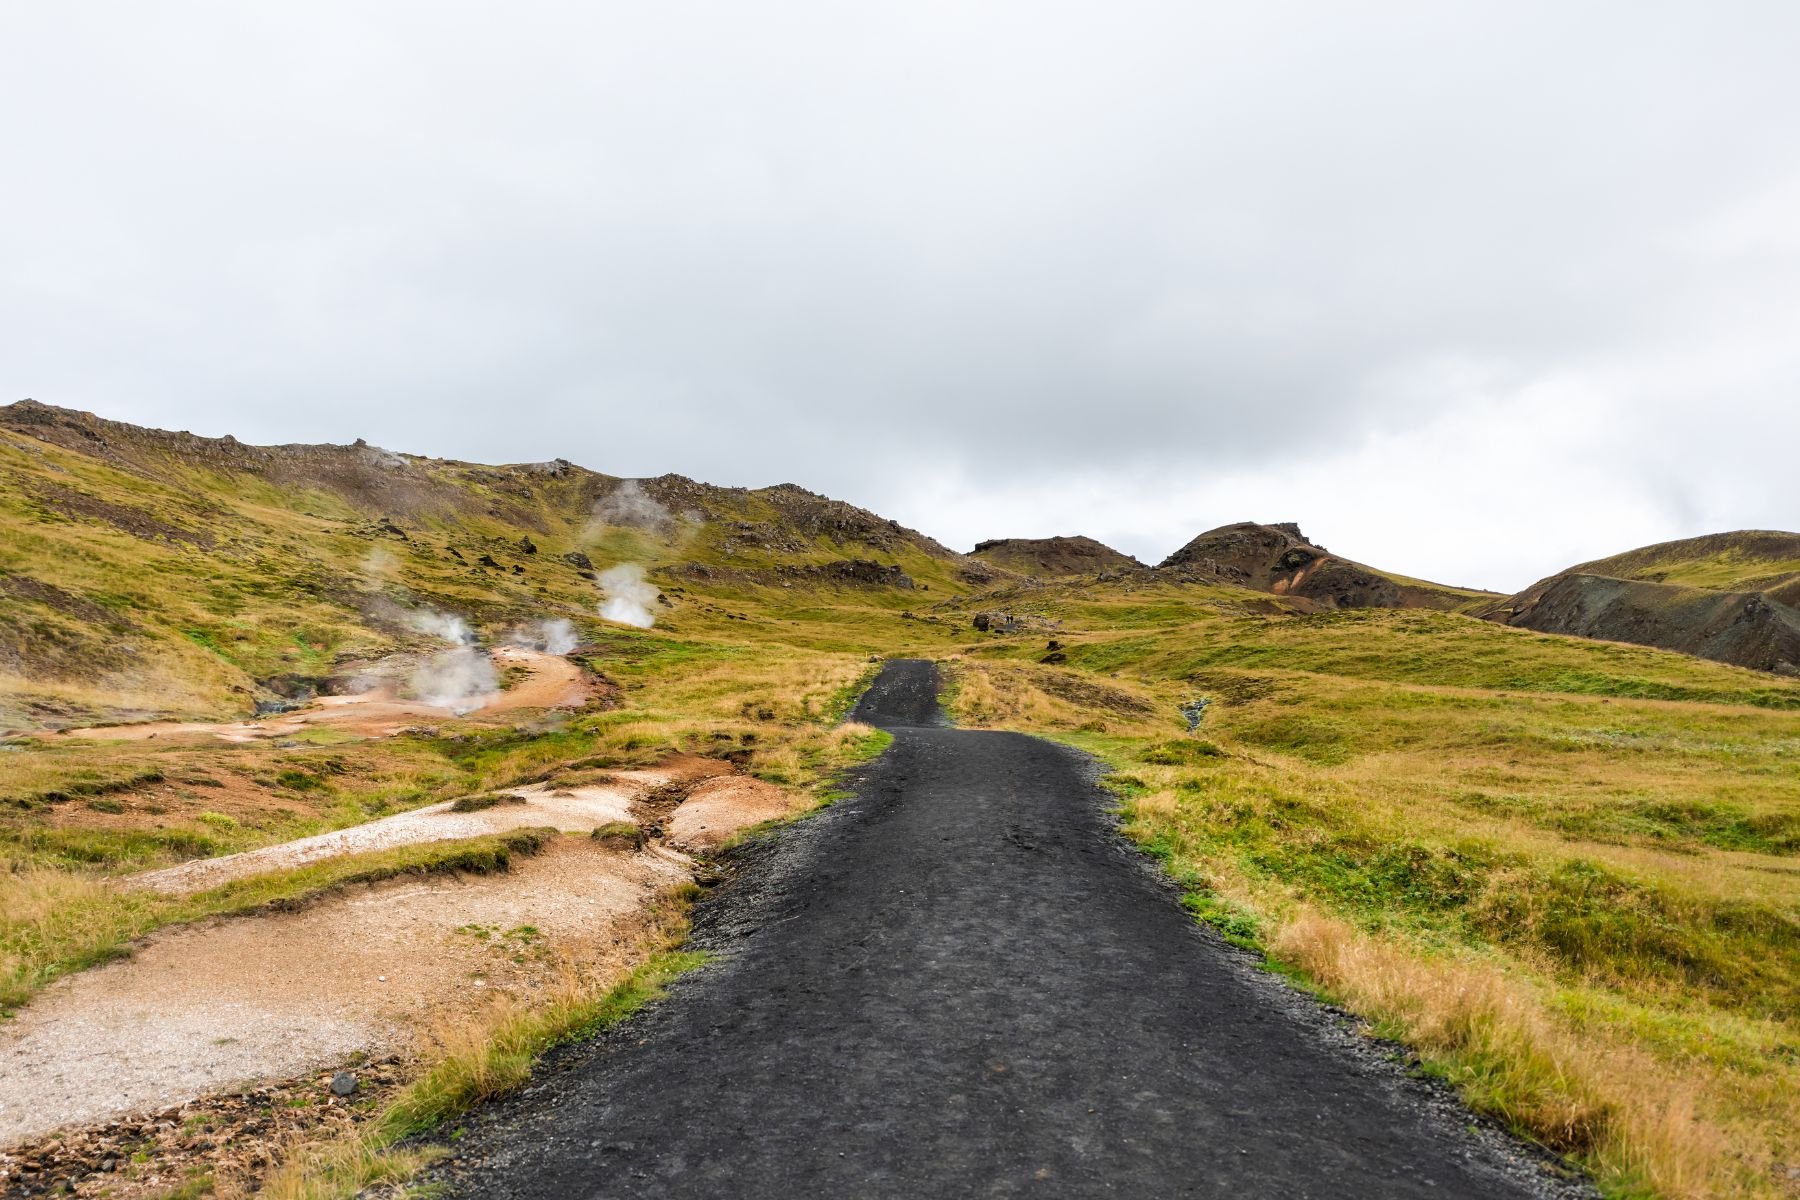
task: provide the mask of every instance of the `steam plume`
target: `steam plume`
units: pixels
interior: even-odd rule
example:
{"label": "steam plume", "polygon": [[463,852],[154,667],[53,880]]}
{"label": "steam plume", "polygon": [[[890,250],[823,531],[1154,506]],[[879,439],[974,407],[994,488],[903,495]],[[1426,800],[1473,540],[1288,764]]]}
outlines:
{"label": "steam plume", "polygon": [[457,616],[429,609],[408,610],[404,618],[406,624],[416,631],[438,637],[454,645],[473,646],[478,641],[466,621]]}
{"label": "steam plume", "polygon": [[460,715],[482,707],[498,692],[499,679],[488,654],[473,646],[460,646],[435,655],[413,673],[409,681],[410,690],[425,704],[448,709]]}
{"label": "steam plume", "polygon": [[595,523],[643,529],[661,534],[667,534],[675,526],[675,518],[667,508],[645,492],[636,480],[625,480],[608,495],[596,503],[593,510]]}
{"label": "steam plume", "polygon": [[568,654],[576,648],[579,640],[570,621],[563,619],[543,619],[515,631],[508,639],[508,644],[558,655]]}
{"label": "steam plume", "polygon": [[610,568],[598,575],[598,583],[606,598],[600,609],[600,614],[604,619],[641,628],[651,628],[656,618],[649,606],[655,602],[659,594],[657,587],[646,582],[644,567],[635,563],[623,563]]}
{"label": "steam plume", "polygon": [[417,631],[438,637],[451,644],[452,648],[438,653],[415,670],[409,680],[409,690],[425,704],[449,709],[460,715],[481,707],[499,691],[499,680],[489,655],[480,649],[475,635],[463,618],[429,609],[415,609],[406,613],[405,622]]}

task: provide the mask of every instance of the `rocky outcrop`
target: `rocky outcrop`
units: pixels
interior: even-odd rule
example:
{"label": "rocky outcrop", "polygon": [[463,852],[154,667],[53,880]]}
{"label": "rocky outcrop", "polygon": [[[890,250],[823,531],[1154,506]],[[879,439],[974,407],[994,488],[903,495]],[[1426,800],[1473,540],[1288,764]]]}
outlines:
{"label": "rocky outcrop", "polygon": [[726,553],[780,554],[810,550],[818,539],[843,547],[854,546],[885,553],[897,553],[910,549],[938,558],[953,560],[962,557],[925,535],[849,503],[828,498],[789,483],[757,489],[728,488],[700,483],[682,476],[666,475],[634,482],[645,497],[680,521],[717,527],[721,547]]}

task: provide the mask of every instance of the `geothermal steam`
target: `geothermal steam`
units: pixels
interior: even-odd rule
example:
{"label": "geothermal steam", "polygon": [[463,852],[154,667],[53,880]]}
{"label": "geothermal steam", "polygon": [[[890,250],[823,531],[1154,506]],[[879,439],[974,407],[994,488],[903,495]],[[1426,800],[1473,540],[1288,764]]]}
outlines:
{"label": "geothermal steam", "polygon": [[646,582],[644,567],[634,563],[623,563],[601,572],[597,581],[606,598],[600,609],[600,614],[604,619],[641,628],[651,628],[656,618],[649,606],[655,602],[659,594],[657,587]]}
{"label": "geothermal steam", "polygon": [[409,679],[409,690],[426,704],[449,709],[460,715],[481,707],[499,691],[499,679],[490,657],[479,646],[475,635],[462,618],[428,609],[418,609],[407,613],[406,621],[415,630],[438,637],[451,644],[451,648],[439,653],[420,666]]}
{"label": "geothermal steam", "polygon": [[554,655],[566,655],[575,649],[578,644],[578,638],[570,621],[563,619],[543,619],[517,630],[509,637],[508,644],[523,648],[541,651]]}
{"label": "geothermal steam", "polygon": [[637,480],[623,480],[609,495],[594,504],[592,525],[609,525],[640,529],[660,534],[668,534],[676,523],[674,516],[667,508],[643,490]]}

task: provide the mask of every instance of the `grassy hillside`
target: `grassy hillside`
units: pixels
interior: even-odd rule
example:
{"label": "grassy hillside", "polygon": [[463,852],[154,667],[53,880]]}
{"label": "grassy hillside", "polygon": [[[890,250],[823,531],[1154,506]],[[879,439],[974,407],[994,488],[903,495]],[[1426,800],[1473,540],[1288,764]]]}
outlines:
{"label": "grassy hillside", "polygon": [[957,557],[928,539],[858,510],[788,486],[756,490],[713,488],[673,476],[639,482],[616,480],[563,462],[496,468],[404,456],[363,446],[252,448],[233,442],[142,430],[37,405],[14,405],[0,415],[0,730],[158,715],[214,718],[244,713],[298,679],[318,681],[383,654],[433,643],[407,626],[406,613],[427,607],[460,616],[490,640],[533,620],[565,617],[588,635],[599,634],[597,571],[627,560],[645,564],[667,595],[658,624],[676,633],[722,629],[730,616],[719,603],[745,587],[803,588],[813,606],[829,607],[840,594],[875,594],[897,612],[915,592],[958,590]]}
{"label": "grassy hillside", "polygon": [[1738,531],[1660,544],[1580,565],[1540,581],[1515,595],[1468,608],[1484,618],[1530,629],[1659,647],[1794,677],[1800,675],[1800,561],[1800,535],[1773,531]]}

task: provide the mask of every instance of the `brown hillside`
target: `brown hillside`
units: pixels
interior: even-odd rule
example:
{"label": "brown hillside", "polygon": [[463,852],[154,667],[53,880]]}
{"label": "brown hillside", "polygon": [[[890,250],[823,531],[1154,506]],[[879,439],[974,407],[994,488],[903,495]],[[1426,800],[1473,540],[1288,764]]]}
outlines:
{"label": "brown hillside", "polygon": [[1046,578],[1097,574],[1107,570],[1138,569],[1143,566],[1138,560],[1086,536],[1057,536],[1046,538],[1014,538],[983,541],[974,547],[971,555],[999,568],[1024,575]]}

